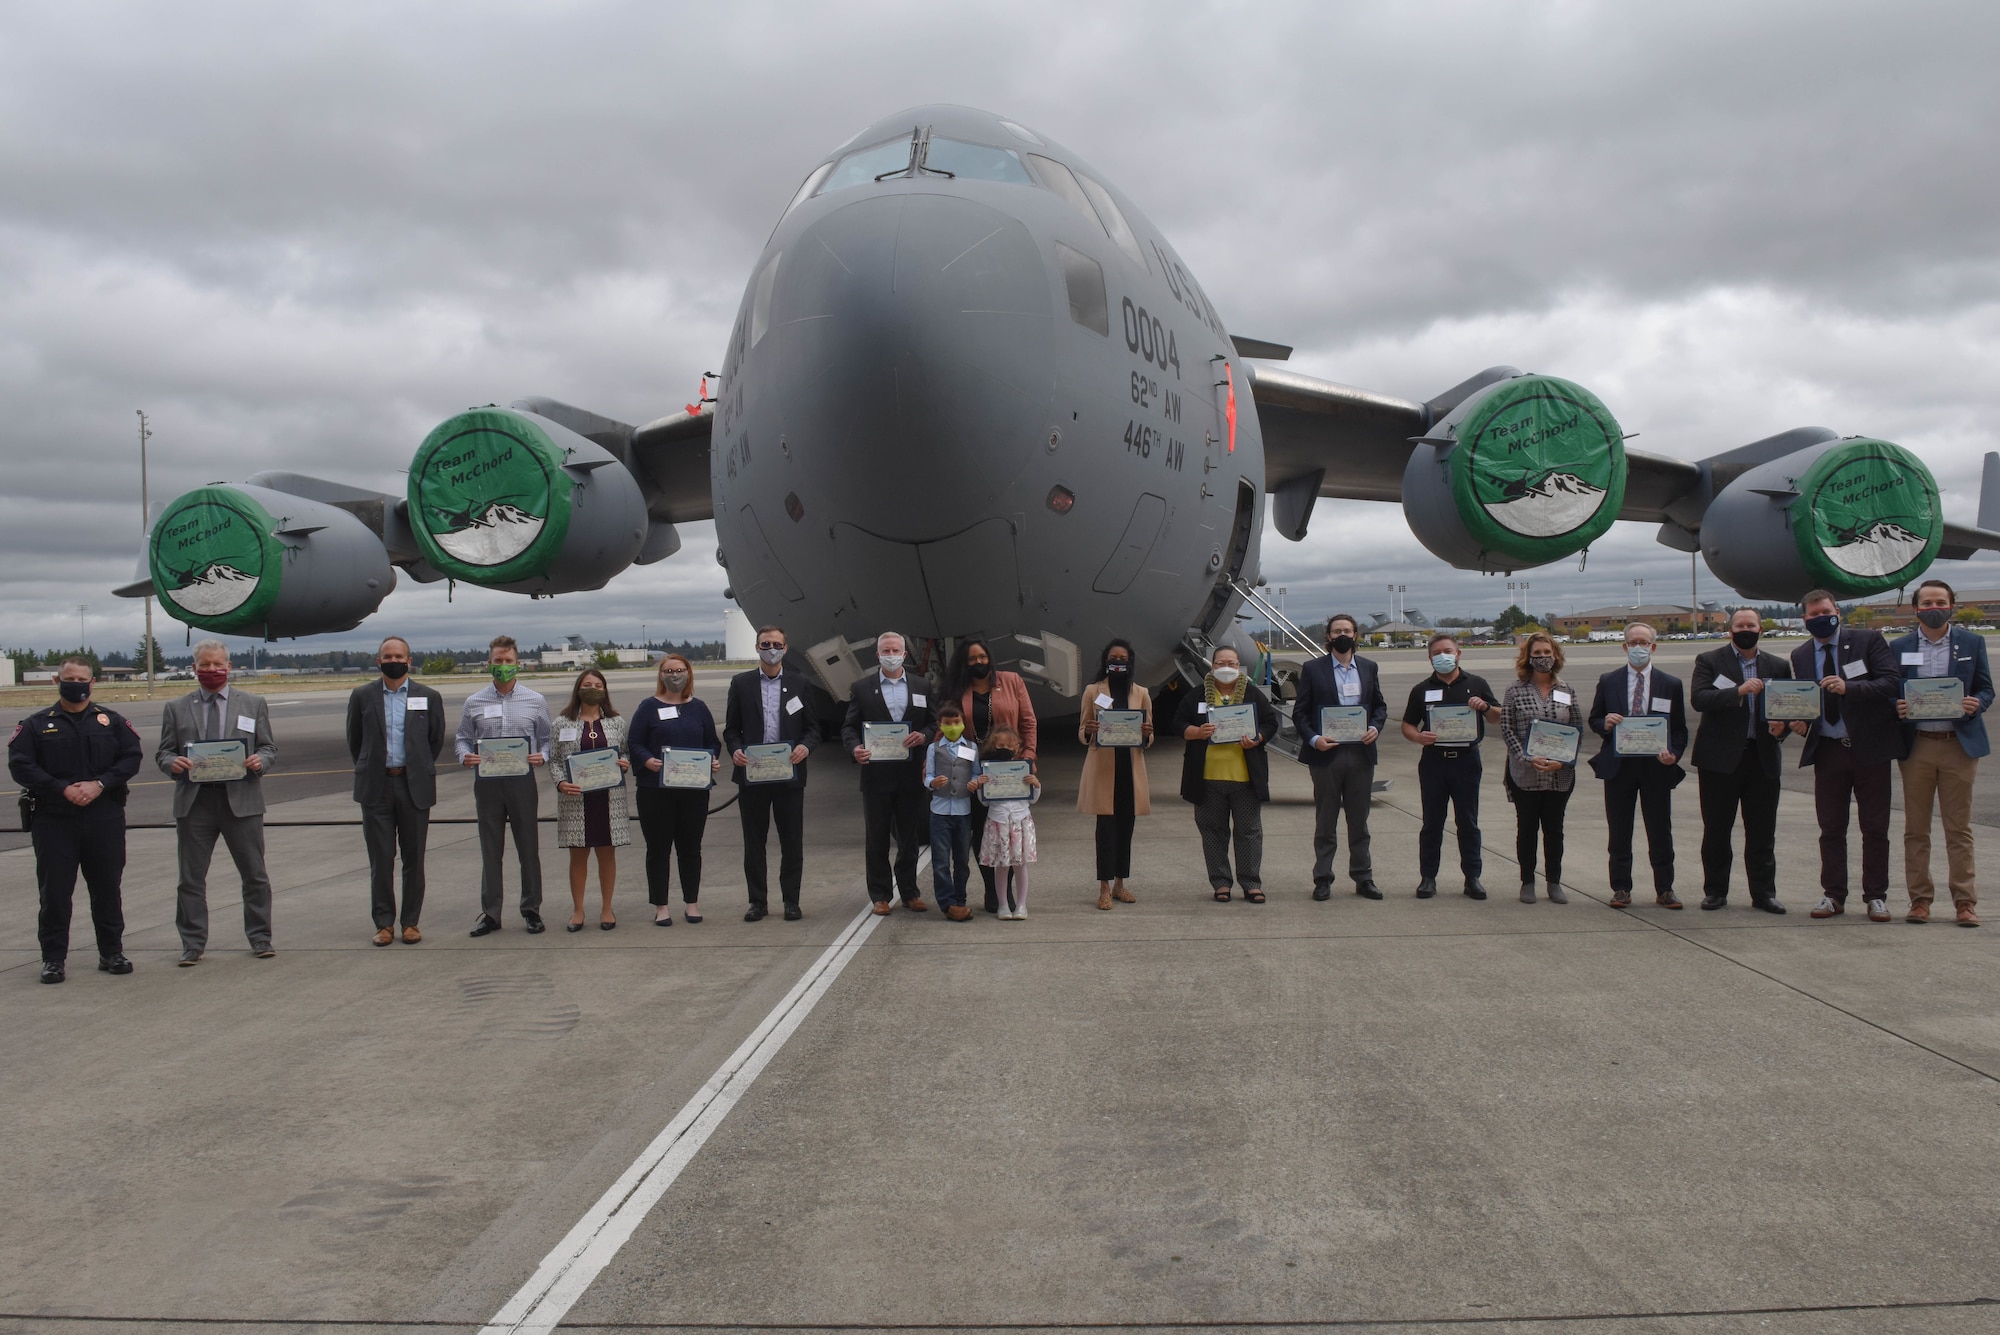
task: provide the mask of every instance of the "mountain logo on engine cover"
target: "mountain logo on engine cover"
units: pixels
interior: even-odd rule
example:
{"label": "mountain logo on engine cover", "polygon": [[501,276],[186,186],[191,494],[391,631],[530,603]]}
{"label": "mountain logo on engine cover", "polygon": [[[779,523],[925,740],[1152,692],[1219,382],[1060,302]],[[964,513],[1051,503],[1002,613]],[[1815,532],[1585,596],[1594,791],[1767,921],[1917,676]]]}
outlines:
{"label": "mountain logo on engine cover", "polygon": [[566,524],[550,522],[553,514],[566,519],[569,481],[561,472],[563,453],[525,414],[495,409],[474,409],[451,418],[430,433],[411,464],[408,494],[411,519],[427,558],[448,576],[496,582],[531,575],[552,548],[560,545]]}
{"label": "mountain logo on engine cover", "polygon": [[1867,592],[1882,591],[1918,574],[1934,559],[1942,538],[1942,516],[1935,481],[1920,461],[1896,444],[1857,437],[1821,455],[1797,483],[1801,496],[1794,509],[1803,504],[1809,519],[1803,525],[1793,521],[1800,549],[1812,566],[1815,554],[1834,569],[1821,573],[1850,590],[1865,586]]}
{"label": "mountain logo on engine cover", "polygon": [[1525,559],[1550,559],[1536,549],[1538,543],[1560,544],[1564,552],[1586,545],[1609,526],[1622,502],[1625,473],[1621,428],[1603,404],[1585,388],[1551,376],[1525,375],[1503,381],[1476,400],[1455,427],[1456,448],[1451,453],[1454,494],[1469,531],[1476,531],[1489,549]]}
{"label": "mountain logo on engine cover", "polygon": [[279,583],[274,520],[253,501],[228,487],[203,487],[179,497],[162,514],[153,529],[149,559],[154,586],[168,610],[189,623],[220,630],[255,628],[277,597]]}

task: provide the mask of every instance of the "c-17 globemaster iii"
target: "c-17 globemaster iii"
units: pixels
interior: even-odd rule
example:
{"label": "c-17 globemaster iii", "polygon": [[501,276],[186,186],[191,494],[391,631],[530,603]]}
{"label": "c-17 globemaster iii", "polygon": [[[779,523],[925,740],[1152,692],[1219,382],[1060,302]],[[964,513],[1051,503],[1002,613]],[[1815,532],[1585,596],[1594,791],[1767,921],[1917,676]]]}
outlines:
{"label": "c-17 globemaster iii", "polygon": [[1857,597],[1906,585],[1936,560],[2000,546],[2000,456],[1989,456],[1977,528],[1944,522],[1935,478],[1913,453],[1888,441],[1805,426],[1693,462],[1628,449],[1620,422],[1590,390],[1558,377],[1492,366],[1419,403],[1284,370],[1290,348],[1231,334],[1205,289],[1135,203],[1098,171],[1035,129],[971,108],[928,105],[887,117],[814,164],[787,206],[747,282],[712,396],[637,427],[544,397],[467,410],[442,422],[417,449],[400,497],[278,471],[189,492],[160,509],[129,597],[155,591],[170,614],[206,630],[285,637],[351,629],[374,611],[402,573],[544,596],[600,587],[629,565],[663,561],[681,547],[676,524],[713,518],[732,597],[755,622],[782,621],[803,664],[834,700],[870,665],[874,634],[891,627],[912,637],[920,663],[958,637],[979,634],[1058,708],[1079,694],[1089,652],[1109,633],[1129,638],[1144,678],[1197,672],[1255,591],[1267,495],[1282,536],[1302,539],[1319,496],[1399,501],[1423,545],[1458,569],[1520,571],[1584,551],[1618,519],[1655,523],[1666,546],[1703,555],[1714,574],[1749,598],[1792,598],[1812,584]]}

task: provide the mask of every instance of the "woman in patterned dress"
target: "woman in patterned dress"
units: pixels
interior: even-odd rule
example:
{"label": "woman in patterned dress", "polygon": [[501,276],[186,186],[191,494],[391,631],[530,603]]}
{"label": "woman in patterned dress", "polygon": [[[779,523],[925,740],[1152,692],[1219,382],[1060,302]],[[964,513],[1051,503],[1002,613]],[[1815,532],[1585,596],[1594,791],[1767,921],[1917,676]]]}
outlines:
{"label": "woman in patterned dress", "polygon": [[586,668],[576,678],[569,703],[560,714],[552,756],[552,771],[558,776],[557,843],[569,849],[569,878],[574,910],[566,930],[577,932],[584,926],[584,905],[591,850],[596,849],[602,902],[599,927],[607,932],[617,926],[611,905],[616,881],[616,848],[630,843],[627,785],[585,792],[569,781],[568,761],[579,752],[607,749],[619,752],[618,768],[629,771],[626,749],[626,724],[610,700],[605,676],[595,668]]}
{"label": "woman in patterned dress", "polygon": [[1517,814],[1517,851],[1521,880],[1520,898],[1523,903],[1536,903],[1537,833],[1541,837],[1547,898],[1558,905],[1569,902],[1561,884],[1564,815],[1575,781],[1575,766],[1550,759],[1528,759],[1524,751],[1533,720],[1539,718],[1581,729],[1584,719],[1569,685],[1558,676],[1564,663],[1562,650],[1551,637],[1537,633],[1523,640],[1517,652],[1517,681],[1508,688],[1502,704],[1502,732],[1508,752],[1507,769],[1509,795]]}

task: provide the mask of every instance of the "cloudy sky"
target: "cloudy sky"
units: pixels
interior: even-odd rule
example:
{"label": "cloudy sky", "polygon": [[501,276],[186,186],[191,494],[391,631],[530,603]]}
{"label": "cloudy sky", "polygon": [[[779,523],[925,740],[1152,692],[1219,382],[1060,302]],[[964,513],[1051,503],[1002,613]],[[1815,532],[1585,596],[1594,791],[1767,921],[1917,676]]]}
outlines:
{"label": "cloudy sky", "polygon": [[[1116,4],[677,6],[658,3],[105,4],[0,4],[0,645],[75,643],[79,603],[100,649],[134,644],[141,611],[107,592],[130,577],[140,533],[134,409],[150,413],[153,497],[279,465],[393,491],[426,430],[460,407],[542,392],[634,423],[674,409],[716,363],[752,260],[806,170],[866,124],[905,105],[950,100],[1002,111],[1059,139],[1123,186],[1178,247],[1234,331],[1297,345],[1295,369],[1421,399],[1496,361],[1569,376],[1598,391],[1647,450],[1695,458],[1799,424],[1883,436],[1915,448],[1937,472],[1952,519],[1973,519],[1981,455],[2000,446],[2000,229],[1995,224],[2000,8],[1989,4]],[[553,603],[407,583],[351,642],[411,626],[428,642],[474,643],[499,626],[525,637],[719,634],[724,580],[704,524],[673,560]],[[1265,569],[1297,615],[1378,608],[1392,578],[1431,614],[1497,610],[1504,582],[1451,570],[1419,547],[1392,506],[1323,502],[1302,545],[1267,535]],[[1627,524],[1575,561],[1524,573],[1536,609],[1686,593],[1689,562]],[[1946,564],[1964,586],[2000,587],[2000,563]]]}

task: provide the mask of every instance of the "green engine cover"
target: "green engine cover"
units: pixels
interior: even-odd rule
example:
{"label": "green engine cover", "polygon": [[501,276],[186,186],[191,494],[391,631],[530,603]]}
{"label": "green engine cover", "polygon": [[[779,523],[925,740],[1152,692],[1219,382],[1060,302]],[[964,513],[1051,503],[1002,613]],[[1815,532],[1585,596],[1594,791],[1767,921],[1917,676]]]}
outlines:
{"label": "green engine cover", "polygon": [[1550,376],[1526,375],[1504,381],[1462,407],[1450,424],[1457,444],[1446,457],[1453,500],[1468,535],[1488,554],[1504,554],[1523,567],[1559,559],[1585,547],[1611,527],[1622,505],[1626,482],[1622,432],[1615,418],[1594,394],[1573,382]]}
{"label": "green engine cover", "polygon": [[570,524],[572,480],[563,470],[566,454],[528,414],[486,407],[461,413],[436,426],[419,448],[408,472],[407,493],[410,525],[427,562],[448,576],[482,584],[504,584],[541,575],[562,549]]}
{"label": "green engine cover", "polygon": [[202,487],[179,496],[163,512],[153,528],[148,558],[154,585],[167,612],[186,623],[221,632],[261,632],[281,588],[283,544],[276,538],[277,520],[256,501],[229,487]]}
{"label": "green engine cover", "polygon": [[1796,482],[1800,495],[1791,507],[1793,537],[1810,578],[1845,597],[1865,596],[1896,588],[1926,570],[1942,546],[1943,522],[1938,488],[1930,471],[1910,451],[1890,442],[1868,437],[1846,441],[1822,453]]}

